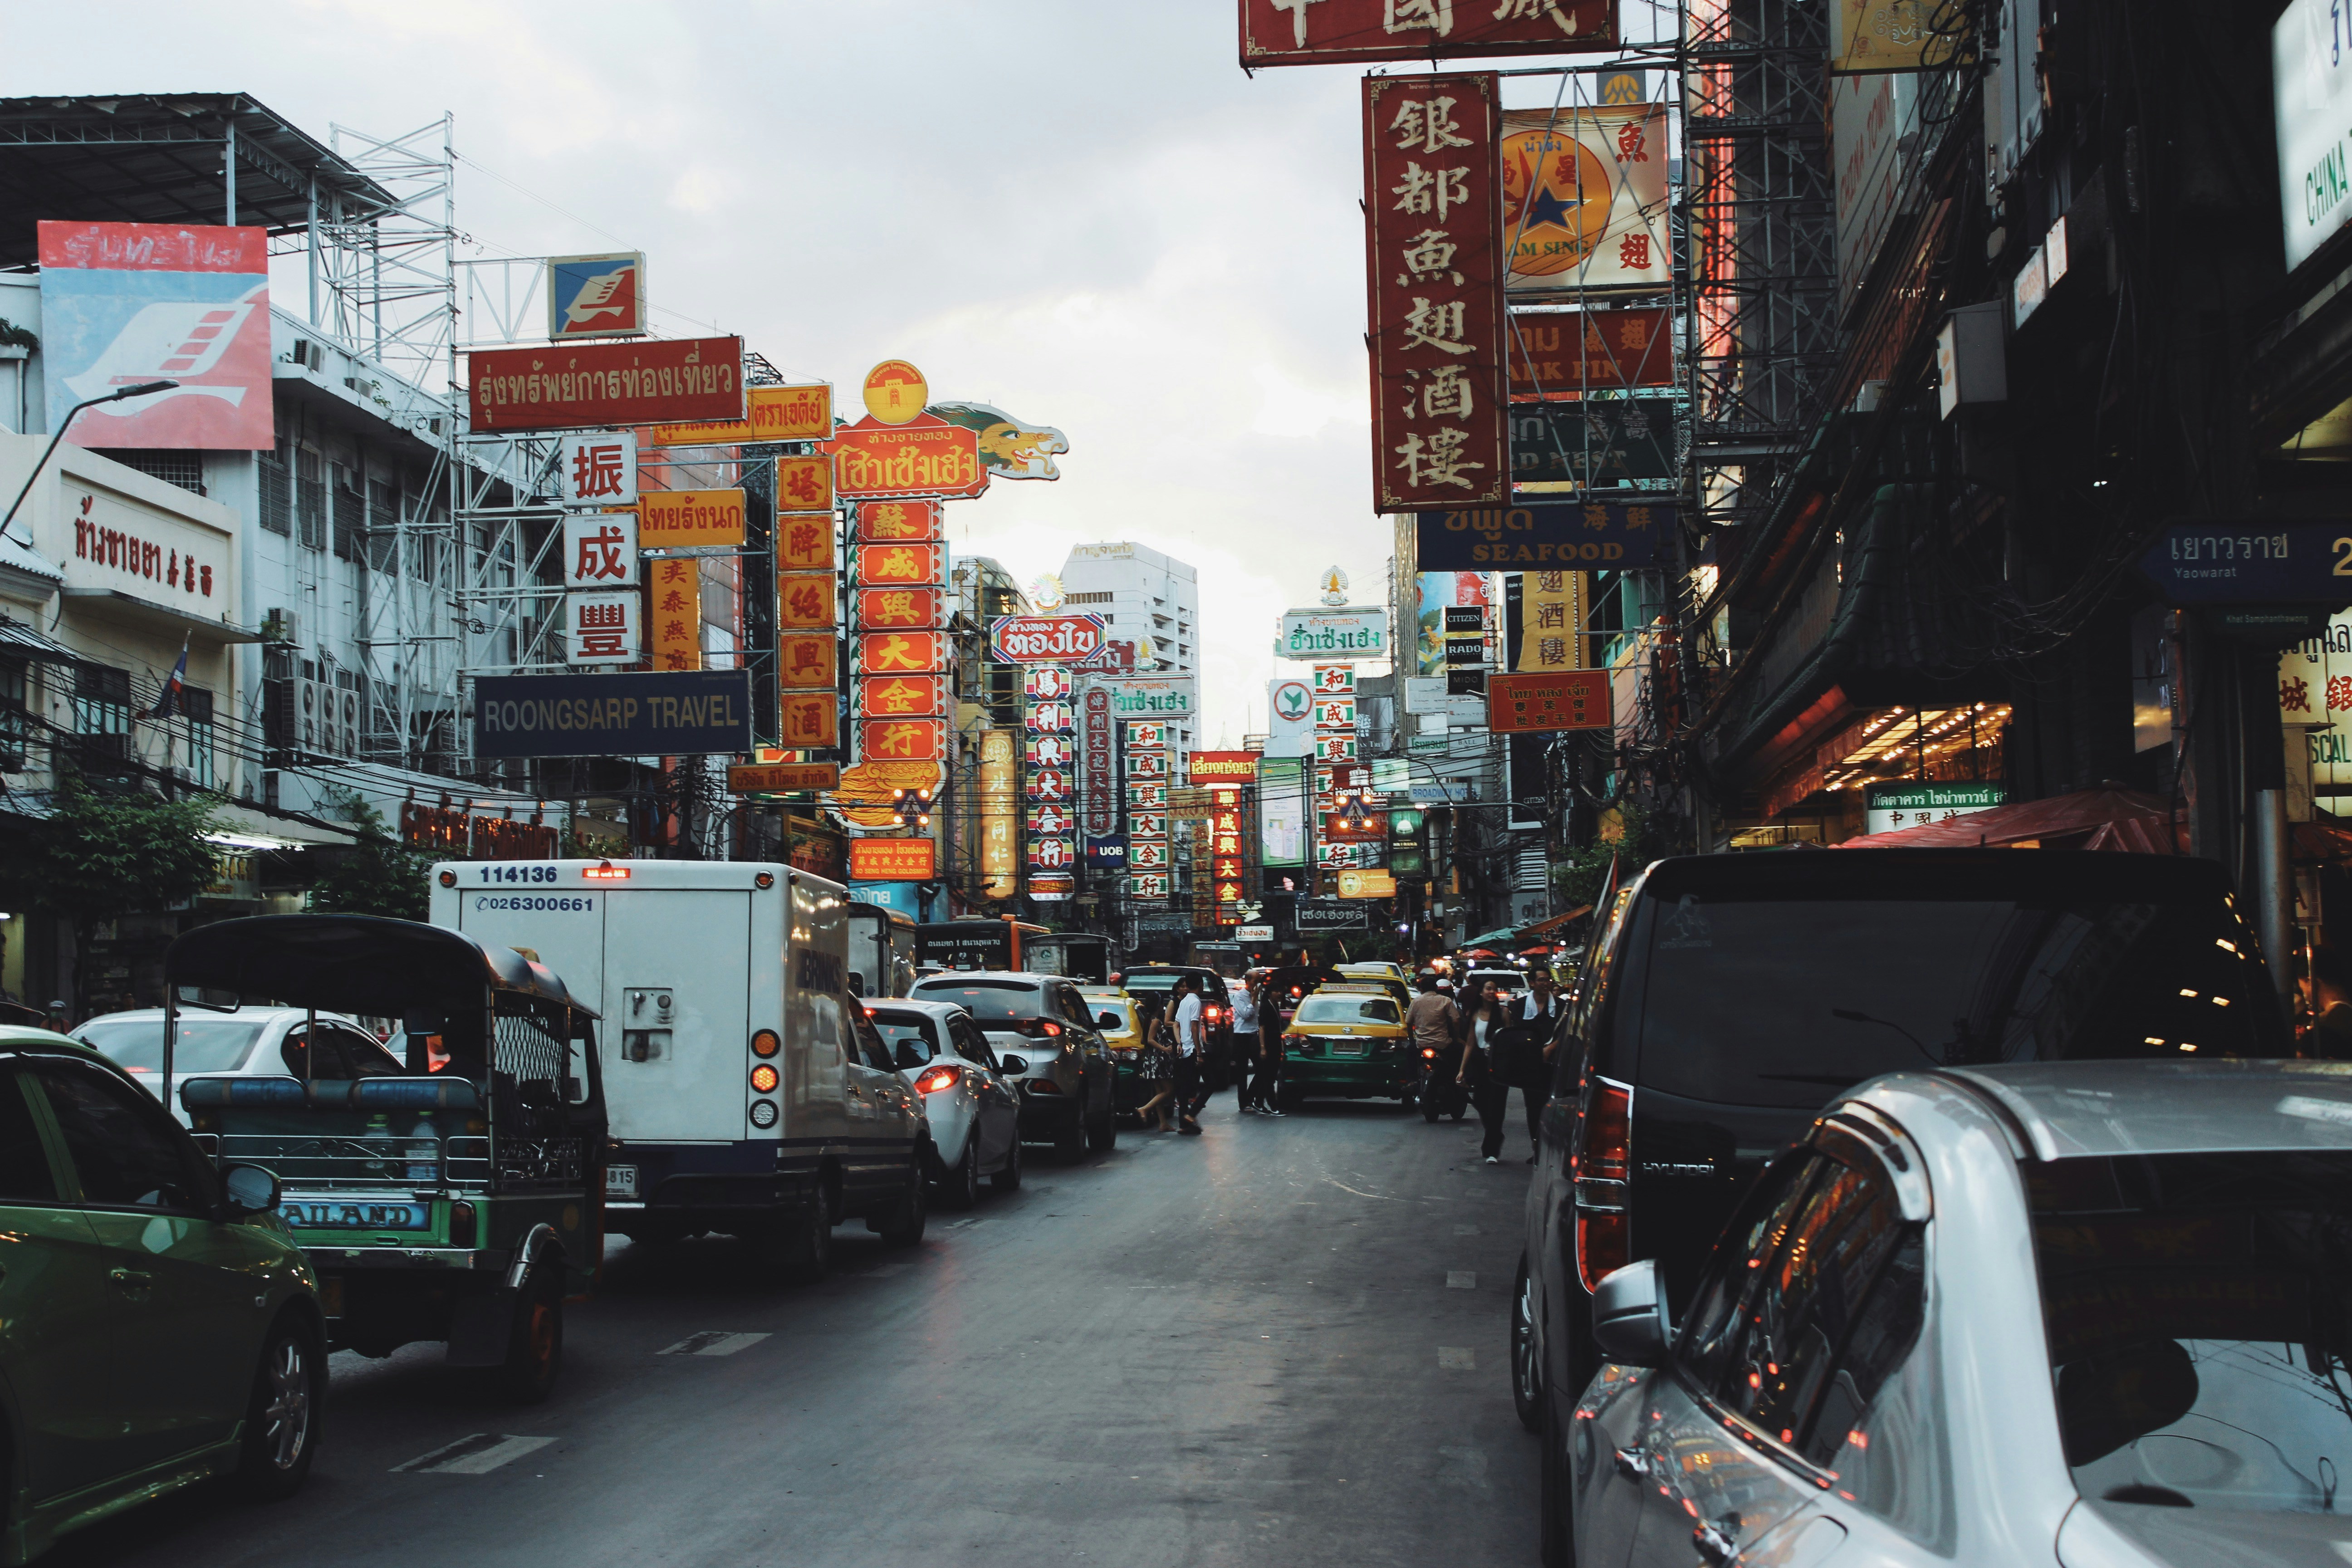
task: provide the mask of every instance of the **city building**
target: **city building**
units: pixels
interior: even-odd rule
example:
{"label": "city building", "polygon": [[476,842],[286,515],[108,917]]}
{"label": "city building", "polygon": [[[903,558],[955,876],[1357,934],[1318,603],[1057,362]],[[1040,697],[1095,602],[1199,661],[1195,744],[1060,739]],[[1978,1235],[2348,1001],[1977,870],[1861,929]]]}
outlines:
{"label": "city building", "polygon": [[1160,673],[1187,676],[1186,716],[1174,723],[1170,744],[1178,752],[1194,750],[1200,720],[1199,586],[1195,569],[1149,547],[1129,542],[1074,546],[1060,573],[1067,609],[1103,616],[1108,638],[1114,641],[1150,637]]}

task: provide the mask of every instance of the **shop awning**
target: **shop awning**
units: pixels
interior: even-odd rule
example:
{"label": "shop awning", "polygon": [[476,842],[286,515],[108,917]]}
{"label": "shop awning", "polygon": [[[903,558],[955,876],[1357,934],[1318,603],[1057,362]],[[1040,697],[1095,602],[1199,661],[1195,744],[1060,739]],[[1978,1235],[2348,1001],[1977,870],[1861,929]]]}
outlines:
{"label": "shop awning", "polygon": [[207,841],[236,848],[282,849],[354,846],[360,841],[356,832],[291,814],[273,814],[247,805],[233,803],[215,803],[212,805],[213,830],[205,836]]}
{"label": "shop awning", "polygon": [[1846,840],[1834,847],[2005,847],[2104,850],[2164,854],[2188,853],[2186,828],[2175,821],[2170,803],[2159,796],[2116,787],[2100,787],[2049,798],[1999,806],[1937,822]]}
{"label": "shop awning", "polygon": [[1524,940],[1555,931],[1591,913],[1593,906],[1586,905],[1516,930],[1516,939]]}
{"label": "shop awning", "polygon": [[117,590],[70,588],[64,590],[64,598],[86,609],[96,608],[113,616],[166,633],[180,632],[201,641],[240,644],[258,643],[264,640],[259,631],[237,626],[215,617],[208,617]]}

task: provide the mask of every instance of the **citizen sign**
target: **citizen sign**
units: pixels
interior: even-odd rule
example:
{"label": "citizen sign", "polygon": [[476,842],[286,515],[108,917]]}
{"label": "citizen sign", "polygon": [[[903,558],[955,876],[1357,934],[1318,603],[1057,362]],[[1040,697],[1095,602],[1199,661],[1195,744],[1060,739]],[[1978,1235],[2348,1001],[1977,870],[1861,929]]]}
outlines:
{"label": "citizen sign", "polygon": [[1103,624],[1098,616],[1075,615],[1001,617],[992,623],[992,647],[1003,660],[1017,663],[1062,663],[1085,658],[1096,652],[1103,643]]}

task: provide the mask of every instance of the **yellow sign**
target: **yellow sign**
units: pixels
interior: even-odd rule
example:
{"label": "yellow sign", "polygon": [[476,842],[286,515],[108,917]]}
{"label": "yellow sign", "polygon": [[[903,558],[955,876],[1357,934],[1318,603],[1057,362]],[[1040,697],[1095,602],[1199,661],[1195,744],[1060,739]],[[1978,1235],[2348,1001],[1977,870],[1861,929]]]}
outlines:
{"label": "yellow sign", "polygon": [[902,360],[887,360],[875,366],[866,377],[863,392],[865,405],[871,416],[884,424],[896,426],[909,423],[923,412],[928,397],[928,386],[920,370]]}
{"label": "yellow sign", "polygon": [[1015,868],[1019,786],[1015,765],[1016,749],[1011,731],[989,728],[980,734],[979,797],[981,825],[982,896],[992,900],[1011,899],[1019,891]]}
{"label": "yellow sign", "polygon": [[836,788],[831,793],[826,803],[839,810],[845,820],[857,826],[880,827],[894,826],[898,816],[897,803],[903,795],[929,790],[935,797],[944,786],[946,776],[943,765],[936,762],[913,762],[869,759],[843,770]]}
{"label": "yellow sign", "polygon": [[828,383],[748,388],[747,418],[740,421],[710,421],[653,426],[649,445],[659,447],[737,444],[827,439],[833,435],[832,389]]}
{"label": "yellow sign", "polygon": [[645,550],[694,547],[741,547],[745,542],[744,491],[734,489],[640,490],[638,509],[638,545]]}
{"label": "yellow sign", "polygon": [[1522,619],[1515,670],[1524,672],[1582,669],[1588,668],[1585,625],[1590,574],[1566,571],[1529,571],[1522,574]]}
{"label": "yellow sign", "polygon": [[[1967,25],[1939,16],[1937,0],[1837,0],[1830,8],[1830,69],[1832,75],[1923,70],[1947,66],[1969,49]],[[1951,30],[1939,33],[1933,23],[1941,18]]]}
{"label": "yellow sign", "polygon": [[691,558],[649,562],[648,584],[653,668],[656,671],[696,670],[701,668],[698,563]]}
{"label": "yellow sign", "polygon": [[1393,897],[1398,890],[1394,876],[1386,869],[1340,869],[1338,873],[1338,896],[1342,899],[1374,899]]}

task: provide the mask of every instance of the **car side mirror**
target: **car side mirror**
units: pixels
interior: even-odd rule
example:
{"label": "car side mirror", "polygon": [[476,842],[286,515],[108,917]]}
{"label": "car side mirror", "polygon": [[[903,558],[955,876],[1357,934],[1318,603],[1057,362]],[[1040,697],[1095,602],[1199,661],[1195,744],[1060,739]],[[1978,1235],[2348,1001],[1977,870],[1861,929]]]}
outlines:
{"label": "car side mirror", "polygon": [[1664,1290],[1656,1259],[1645,1259],[1613,1270],[1602,1279],[1593,1296],[1592,1322],[1593,1335],[1607,1361],[1650,1369],[1664,1364],[1672,1335]]}
{"label": "car side mirror", "polygon": [[1029,1071],[1029,1063],[1026,1058],[1014,1054],[1005,1054],[999,1057],[1000,1070],[1010,1075],[1022,1075]]}
{"label": "car side mirror", "polygon": [[222,1167],[220,1173],[224,1202],[231,1218],[239,1218],[275,1208],[279,1201],[281,1189],[278,1178],[271,1172],[260,1166],[238,1163]]}

